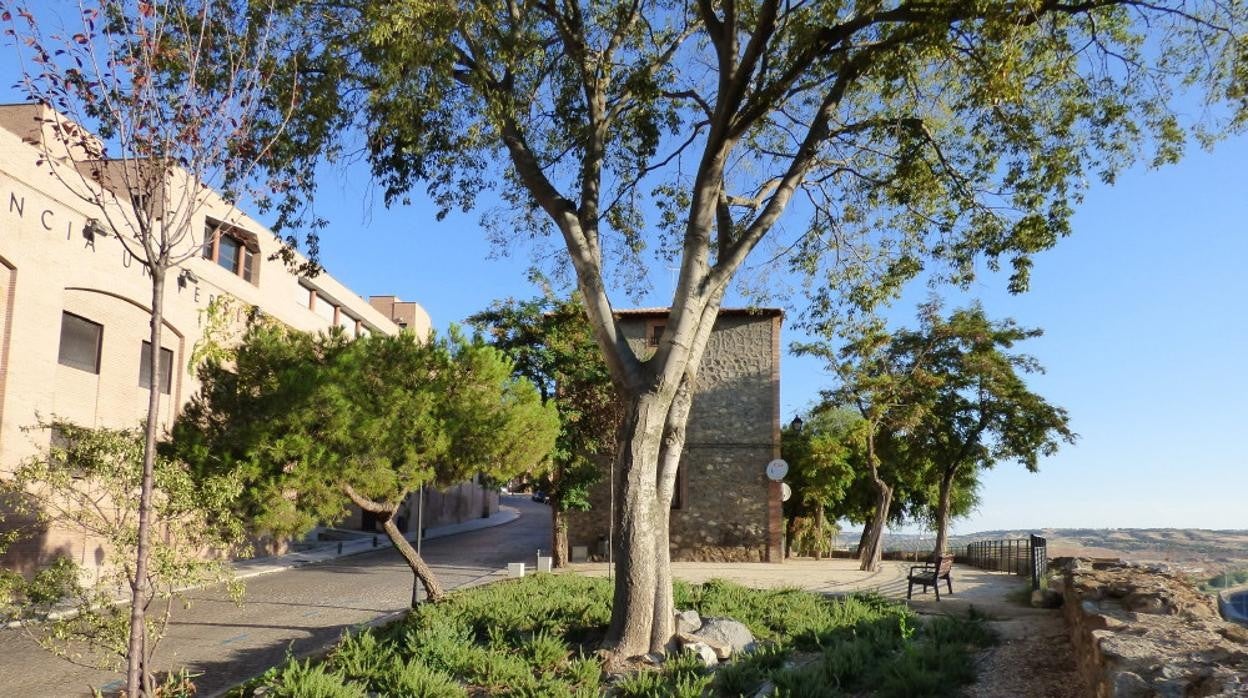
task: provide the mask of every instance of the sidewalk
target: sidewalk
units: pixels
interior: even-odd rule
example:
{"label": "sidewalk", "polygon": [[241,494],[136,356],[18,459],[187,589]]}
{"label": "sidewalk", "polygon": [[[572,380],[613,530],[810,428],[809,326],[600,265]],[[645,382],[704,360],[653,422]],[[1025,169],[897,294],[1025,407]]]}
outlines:
{"label": "sidewalk", "polygon": [[[908,571],[913,562],[884,560],[876,572],[859,571],[857,560],[837,558],[821,560],[790,559],[780,563],[734,563],[672,562],[672,570],[674,577],[693,583],[700,583],[717,578],[756,588],[797,588],[829,595],[871,592],[903,601],[920,613],[963,613],[970,606],[997,616],[1014,617],[1031,614],[1034,610],[1009,601],[1006,597],[1027,584],[1026,578],[997,572],[990,572],[962,565],[955,565],[952,572],[953,594],[942,593],[939,603],[930,589],[926,595],[917,587],[911,600],[906,601]],[[608,576],[608,563],[578,563],[568,567],[568,571],[591,576]]]}
{"label": "sidewalk", "polygon": [[[329,541],[312,548],[280,555],[236,561],[233,565],[236,579],[244,579],[367,552],[392,545],[384,533],[370,535],[359,531],[360,537],[351,540]],[[425,541],[506,524],[516,520],[521,514],[516,508],[500,504],[499,511],[489,517],[473,519],[459,523],[427,528],[424,537]],[[416,542],[418,532],[410,532],[405,537],[412,543]]]}
{"label": "sidewalk", "polygon": [[[388,537],[381,533],[371,535],[361,531],[356,539],[326,542],[307,549],[280,555],[239,560],[232,563],[235,579],[247,579],[373,551],[392,547]],[[499,511],[490,516],[426,529],[424,537],[425,541],[498,526],[513,522],[520,516],[519,509],[500,504]],[[48,614],[47,619],[58,619],[77,611],[71,607],[62,606]],[[0,629],[13,629],[22,627],[22,621],[12,621],[5,623],[0,621]],[[119,592],[112,603],[123,604],[130,602],[129,593]],[[417,532],[410,532],[405,537],[412,543],[416,542]],[[194,591],[195,587],[179,590],[185,592]]]}

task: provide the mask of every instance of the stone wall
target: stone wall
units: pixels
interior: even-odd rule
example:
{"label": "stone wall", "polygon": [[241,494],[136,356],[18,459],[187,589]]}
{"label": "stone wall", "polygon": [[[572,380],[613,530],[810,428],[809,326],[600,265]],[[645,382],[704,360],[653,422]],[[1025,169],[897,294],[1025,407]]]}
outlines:
{"label": "stone wall", "polygon": [[[778,559],[780,530],[778,489],[765,478],[765,465],[779,454],[778,363],[780,316],[778,311],[745,312],[723,310],[710,337],[697,382],[678,484],[677,505],[671,515],[671,545],[673,560],[756,561]],[[588,547],[596,555],[607,535],[611,508],[609,478],[605,477],[590,493],[591,511],[573,512],[569,518],[569,545]],[[638,352],[654,351],[646,346],[647,328],[667,317],[665,313],[625,315],[620,319],[625,333]]]}
{"label": "stone wall", "polygon": [[1191,696],[1248,696],[1248,629],[1220,619],[1213,598],[1199,593],[1184,579],[1156,566],[1142,566],[1115,560],[1063,559],[1053,562],[1063,573],[1059,591],[1063,594],[1065,614],[1082,676],[1098,697]]}

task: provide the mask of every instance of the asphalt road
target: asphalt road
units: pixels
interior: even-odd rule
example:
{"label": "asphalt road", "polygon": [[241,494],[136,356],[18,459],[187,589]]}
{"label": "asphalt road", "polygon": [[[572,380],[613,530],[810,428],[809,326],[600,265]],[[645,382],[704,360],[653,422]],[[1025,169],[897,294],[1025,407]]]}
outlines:
{"label": "asphalt road", "polygon": [[[231,603],[217,587],[190,593],[191,608],[176,610],[167,635],[157,653],[158,669],[185,666],[202,676],[196,681],[201,696],[212,696],[281,662],[289,652],[299,655],[315,652],[332,644],[346,629],[403,611],[409,604],[413,578],[409,569],[392,547],[248,579],[246,597],[242,607]],[[504,498],[504,503],[520,510],[521,516],[511,523],[424,542],[422,552],[446,587],[452,588],[484,582],[510,562],[527,561],[532,567],[537,549],[549,548],[550,519],[548,506],[517,496]],[[91,688],[112,689],[121,685],[118,675],[77,665],[45,652],[20,630],[0,630],[0,696],[42,697],[89,696]]]}

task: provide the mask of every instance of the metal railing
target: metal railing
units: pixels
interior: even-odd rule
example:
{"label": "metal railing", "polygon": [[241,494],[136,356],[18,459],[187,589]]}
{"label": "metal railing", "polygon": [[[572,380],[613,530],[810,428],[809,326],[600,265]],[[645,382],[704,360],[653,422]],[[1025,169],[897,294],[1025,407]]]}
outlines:
{"label": "metal railing", "polygon": [[1029,539],[1015,539],[976,541],[968,544],[962,554],[958,556],[958,561],[981,569],[1004,572],[1031,578],[1033,589],[1039,588],[1039,582],[1045,573],[1047,566],[1047,542],[1044,538],[1032,535]]}

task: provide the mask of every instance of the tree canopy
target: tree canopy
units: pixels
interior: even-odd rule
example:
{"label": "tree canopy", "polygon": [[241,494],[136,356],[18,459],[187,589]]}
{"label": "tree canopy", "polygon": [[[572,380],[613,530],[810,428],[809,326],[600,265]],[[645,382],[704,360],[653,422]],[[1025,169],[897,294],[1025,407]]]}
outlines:
{"label": "tree canopy", "polygon": [[545,466],[559,427],[554,406],[544,402],[528,380],[514,377],[512,363],[497,350],[452,329],[447,337],[419,339],[407,331],[394,337],[378,333],[348,341],[340,332],[311,335],[263,322],[251,326],[229,365],[211,359],[199,372],[203,386],[173,430],[172,448],[203,472],[240,472],[247,487],[236,503],[263,532],[289,536],[303,533],[319,523],[341,521],[351,504],[378,516],[393,544],[400,550],[433,601],[443,593],[431,572],[407,542],[393,518],[410,493],[424,486],[448,486],[481,473],[500,481]]}
{"label": "tree canopy", "polygon": [[513,356],[516,374],[533,382],[558,411],[561,430],[551,457],[553,467],[534,482],[548,494],[552,512],[552,550],[555,566],[567,563],[566,511],[588,509],[590,487],[599,480],[614,455],[621,405],[585,315],[583,306],[577,298],[561,299],[548,295],[527,301],[510,299],[494,303],[487,309],[469,318],[469,323],[489,334],[493,345]]}

